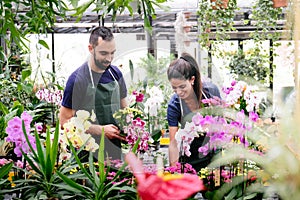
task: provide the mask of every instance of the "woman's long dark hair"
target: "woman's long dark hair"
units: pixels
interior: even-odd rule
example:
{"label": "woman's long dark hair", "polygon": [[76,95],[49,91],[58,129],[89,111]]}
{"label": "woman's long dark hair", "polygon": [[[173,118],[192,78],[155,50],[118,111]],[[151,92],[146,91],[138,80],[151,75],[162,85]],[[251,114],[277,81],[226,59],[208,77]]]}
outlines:
{"label": "woman's long dark hair", "polygon": [[194,75],[195,79],[194,82],[193,89],[197,98],[199,105],[201,105],[202,95],[202,84],[201,77],[198,65],[196,61],[190,54],[186,53],[182,53],[181,57],[171,62],[167,71],[168,79],[170,82],[170,79],[175,78],[173,79],[190,80]]}

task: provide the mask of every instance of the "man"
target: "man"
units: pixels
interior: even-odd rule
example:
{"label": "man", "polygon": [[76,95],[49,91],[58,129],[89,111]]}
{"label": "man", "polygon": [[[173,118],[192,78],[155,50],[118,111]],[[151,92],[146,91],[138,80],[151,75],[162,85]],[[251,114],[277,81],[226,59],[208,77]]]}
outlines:
{"label": "man", "polygon": [[97,119],[97,123],[93,124],[88,131],[96,140],[98,143],[103,128],[106,137],[105,144],[106,154],[114,159],[121,159],[121,141],[125,138],[120,136],[120,131],[112,115],[116,111],[127,106],[126,98],[127,94],[127,88],[121,71],[115,66],[111,65],[116,49],[113,33],[107,27],[96,27],[91,33],[89,41],[88,49],[90,53],[90,59],[74,71],[68,79],[64,92],[62,104],[60,111],[60,123],[62,125],[75,115],[76,110],[86,110],[90,112],[93,110],[96,114]]}

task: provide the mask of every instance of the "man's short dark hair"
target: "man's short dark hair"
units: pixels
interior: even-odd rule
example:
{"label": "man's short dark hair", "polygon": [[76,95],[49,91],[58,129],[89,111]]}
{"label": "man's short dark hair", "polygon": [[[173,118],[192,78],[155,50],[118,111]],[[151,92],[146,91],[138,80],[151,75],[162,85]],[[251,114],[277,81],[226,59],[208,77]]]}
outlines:
{"label": "man's short dark hair", "polygon": [[110,41],[114,39],[114,38],[113,34],[109,28],[102,26],[100,26],[95,28],[91,31],[90,40],[89,38],[89,43],[93,45],[94,47],[98,45],[98,39],[100,36],[103,40],[107,41]]}

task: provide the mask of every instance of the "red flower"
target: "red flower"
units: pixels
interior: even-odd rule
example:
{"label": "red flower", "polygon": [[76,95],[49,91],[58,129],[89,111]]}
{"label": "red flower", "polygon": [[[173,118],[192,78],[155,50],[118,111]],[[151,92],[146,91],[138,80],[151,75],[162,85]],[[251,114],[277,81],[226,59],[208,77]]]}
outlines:
{"label": "red flower", "polygon": [[201,191],[199,190],[204,190],[204,186],[202,182],[197,175],[189,174],[176,174],[178,175],[173,174],[168,177],[161,176],[152,174],[146,174],[144,171],[142,162],[131,152],[126,155],[125,159],[132,169],[133,173],[137,180],[138,186],[137,188],[139,196],[144,200],[153,200],[172,199],[176,199],[178,200],[187,198],[196,192]]}
{"label": "red flower", "polygon": [[137,95],[136,96],[136,102],[143,102],[144,94],[140,93]]}

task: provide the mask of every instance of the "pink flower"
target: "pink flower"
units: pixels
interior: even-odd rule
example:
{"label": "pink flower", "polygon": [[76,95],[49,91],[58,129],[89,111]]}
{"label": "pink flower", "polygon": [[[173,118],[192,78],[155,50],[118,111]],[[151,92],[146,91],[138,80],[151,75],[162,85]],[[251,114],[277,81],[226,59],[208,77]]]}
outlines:
{"label": "pink flower", "polygon": [[137,118],[136,119],[132,121],[132,123],[134,126],[143,127],[144,127],[145,123],[145,121],[144,121],[140,118],[139,117]]}
{"label": "pink flower", "polygon": [[25,129],[26,133],[25,133],[28,137],[29,142],[30,142],[34,149],[36,148],[35,143],[35,138],[31,135],[30,134],[30,124],[32,120],[32,116],[31,116],[26,112],[21,113],[21,118],[17,117],[15,117],[12,119],[8,121],[8,125],[6,129],[6,133],[9,135],[6,137],[6,141],[15,143],[14,153],[15,153],[17,157],[21,157],[22,155],[22,150],[24,153],[28,153],[30,149],[27,142],[24,134],[22,128],[22,121],[24,121]]}
{"label": "pink flower", "polygon": [[254,122],[256,122],[257,121],[259,117],[257,113],[252,111],[250,112],[249,113],[249,119],[253,121]]}
{"label": "pink flower", "polygon": [[39,133],[43,131],[43,124],[41,123],[37,123],[36,122],[35,127],[37,131],[38,133],[39,131]]}
{"label": "pink flower", "polygon": [[143,102],[144,96],[144,94],[140,93],[136,96],[136,102]]}

